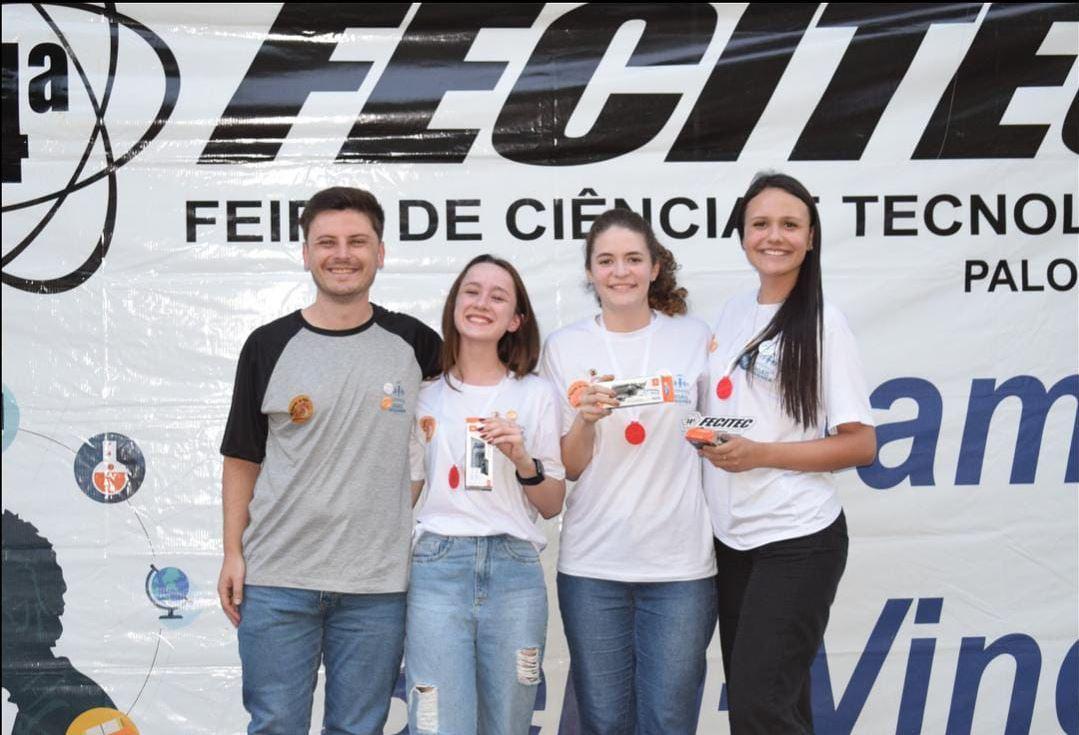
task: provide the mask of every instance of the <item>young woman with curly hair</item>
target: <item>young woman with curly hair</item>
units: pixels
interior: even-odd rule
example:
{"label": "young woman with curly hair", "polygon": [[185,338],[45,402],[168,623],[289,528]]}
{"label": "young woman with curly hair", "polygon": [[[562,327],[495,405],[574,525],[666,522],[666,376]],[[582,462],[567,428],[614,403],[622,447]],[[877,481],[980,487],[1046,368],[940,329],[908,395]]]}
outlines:
{"label": "young woman with curly hair", "polygon": [[[701,466],[692,446],[683,439],[682,421],[698,404],[698,380],[706,378],[709,327],[686,315],[686,290],[676,285],[674,256],[658,242],[648,222],[629,210],[613,209],[596,219],[586,239],[585,270],[601,312],[549,336],[540,370],[554,384],[562,402],[562,454],[568,480],[577,480],[564,513],[558,568],[559,602],[572,659],[571,668],[583,733],[651,733],[671,735],[695,733],[699,707],[698,694],[705,670],[705,654],[715,623],[714,559],[711,530],[701,486]],[[600,384],[606,380],[658,377],[665,401],[656,404],[621,407],[615,391]]]}

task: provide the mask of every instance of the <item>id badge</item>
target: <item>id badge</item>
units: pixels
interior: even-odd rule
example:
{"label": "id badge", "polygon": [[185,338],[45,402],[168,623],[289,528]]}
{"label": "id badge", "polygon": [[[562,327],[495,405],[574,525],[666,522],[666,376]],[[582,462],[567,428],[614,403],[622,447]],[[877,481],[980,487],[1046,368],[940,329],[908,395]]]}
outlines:
{"label": "id badge", "polygon": [[470,418],[466,420],[465,483],[466,489],[477,491],[493,491],[494,447],[483,440],[479,433],[481,426],[479,419]]}

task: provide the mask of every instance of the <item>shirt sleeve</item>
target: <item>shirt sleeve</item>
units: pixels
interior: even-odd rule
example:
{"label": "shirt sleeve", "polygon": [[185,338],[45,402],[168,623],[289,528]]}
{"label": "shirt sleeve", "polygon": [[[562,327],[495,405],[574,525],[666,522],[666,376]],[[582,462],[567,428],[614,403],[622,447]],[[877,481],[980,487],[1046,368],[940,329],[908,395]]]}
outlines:
{"label": "shirt sleeve", "polygon": [[837,310],[825,314],[825,328],[823,352],[823,396],[826,423],[829,433],[833,433],[840,424],[859,423],[871,426],[875,425],[869,401],[867,386],[857,344],[845,318]]}
{"label": "shirt sleeve", "polygon": [[264,458],[268,431],[268,419],[261,409],[268,381],[268,366],[264,363],[256,334],[251,334],[242,348],[237,367],[230,412],[220,450],[222,455],[261,464]]}
{"label": "shirt sleeve", "polygon": [[426,479],[425,465],[426,455],[426,450],[423,433],[420,423],[421,418],[418,414],[414,419],[410,436],[409,452],[410,478],[412,482],[420,482]]}
{"label": "shirt sleeve", "polygon": [[689,375],[696,374],[695,384],[696,390],[696,402],[695,409],[702,414],[707,411],[707,392],[710,381],[709,370],[709,357],[712,338],[712,329],[705,323],[701,321],[701,335],[696,344],[687,345],[691,351],[691,359],[689,365]]}
{"label": "shirt sleeve", "polygon": [[576,416],[577,411],[569,402],[567,391],[568,387],[565,383],[558,357],[558,347],[549,339],[546,344],[541,357],[540,372],[541,377],[545,378],[553,392],[560,419],[560,437],[568,433]]}
{"label": "shirt sleeve", "polygon": [[421,369],[424,380],[429,380],[441,375],[441,361],[442,339],[434,330],[421,323],[416,335],[415,351],[416,357]]}
{"label": "shirt sleeve", "polygon": [[544,474],[548,477],[560,480],[565,479],[565,471],[561,456],[562,419],[558,402],[558,395],[551,384],[544,379],[537,383],[543,394],[538,404],[536,433],[531,450],[532,455],[540,459],[544,468]]}

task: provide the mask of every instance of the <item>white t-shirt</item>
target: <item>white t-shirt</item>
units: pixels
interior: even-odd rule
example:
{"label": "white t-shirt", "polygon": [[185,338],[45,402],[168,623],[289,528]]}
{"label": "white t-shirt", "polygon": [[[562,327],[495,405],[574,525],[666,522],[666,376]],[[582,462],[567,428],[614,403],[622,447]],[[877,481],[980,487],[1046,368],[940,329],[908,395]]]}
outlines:
{"label": "white t-shirt", "polygon": [[[536,525],[538,513],[529,501],[517,479],[514,465],[500,450],[493,451],[493,489],[489,491],[466,489],[464,455],[466,440],[466,418],[487,417],[497,411],[500,416],[510,418],[522,427],[525,447],[532,457],[541,459],[546,477],[564,480],[565,472],[561,462],[558,401],[548,382],[531,374],[520,379],[510,376],[494,386],[473,386],[454,380],[452,389],[444,377],[423,386],[418,397],[413,439],[412,480],[427,480],[427,497],[417,517],[416,539],[426,532],[449,536],[488,536],[506,534],[532,542],[540,550],[546,545],[546,536]],[[450,471],[456,464],[459,476],[456,489],[450,486]]]}
{"label": "white t-shirt", "polygon": [[[574,381],[589,380],[590,375],[612,374],[617,378],[633,378],[665,373],[673,377],[675,402],[619,409],[597,422],[593,458],[569,494],[563,519],[558,570],[570,575],[629,582],[681,581],[705,578],[716,572],[711,530],[701,484],[700,463],[692,446],[683,437],[683,419],[697,409],[699,381],[706,379],[708,328],[700,319],[657,315],[646,328],[628,333],[608,332],[594,317],[563,328],[547,338],[540,373],[555,385],[562,408],[562,434],[568,433],[578,411],[569,403],[567,392]],[[645,439],[639,446],[628,443],[625,430],[634,419],[645,428]]]}
{"label": "white t-shirt", "polygon": [[[707,416],[734,416],[754,418],[756,422],[742,435],[758,442],[797,442],[823,438],[826,432],[834,435],[836,426],[847,423],[874,424],[862,367],[854,337],[843,314],[826,302],[823,308],[822,403],[817,426],[807,429],[783,411],[778,391],[778,344],[762,343],[751,380],[747,380],[745,366],[735,365],[729,374],[733,390],[727,399],[719,399],[716,389],[732,362],[753,338],[762,331],[779,309],[779,304],[758,305],[755,291],[732,298],[723,308],[714,327],[714,349],[709,358],[710,383],[706,395]],[[829,526],[842,512],[831,473],[815,473],[763,468],[730,474],[704,461],[704,482],[715,535],[727,546],[741,550],[752,549],[771,542],[809,535]]]}

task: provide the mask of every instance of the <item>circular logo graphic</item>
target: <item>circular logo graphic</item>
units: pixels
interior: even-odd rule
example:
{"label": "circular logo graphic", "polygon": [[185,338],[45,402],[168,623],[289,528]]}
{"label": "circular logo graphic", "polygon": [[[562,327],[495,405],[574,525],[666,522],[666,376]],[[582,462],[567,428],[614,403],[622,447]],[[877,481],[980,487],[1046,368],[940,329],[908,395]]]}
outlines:
{"label": "circular logo graphic", "polygon": [[94,436],[81,446],[76,455],[74,466],[74,475],[79,488],[91,499],[104,503],[113,503],[125,501],[137,492],[145,477],[145,462],[142,452],[134,441],[121,434],[109,432]]}
{"label": "circular logo graphic", "polygon": [[309,396],[304,393],[293,398],[290,402],[288,408],[291,417],[291,421],[296,424],[302,424],[306,422],[313,416],[314,410],[313,402]]}
{"label": "circular logo graphic", "polygon": [[384,396],[380,402],[380,408],[383,410],[387,410],[391,408],[393,404],[393,398],[389,396]]}
{"label": "circular logo graphic", "polygon": [[589,381],[577,380],[572,383],[567,391],[567,395],[570,405],[575,408],[579,407],[582,398],[585,391],[590,385]]}
{"label": "circular logo graphic", "polygon": [[[178,103],[180,74],[176,58],[162,38],[134,18],[117,11],[114,3],[70,5],[59,11],[54,3],[27,4],[23,6],[5,6],[3,207],[5,222],[2,283],[31,293],[60,293],[77,287],[97,272],[109,251],[116,222],[118,193],[117,171],[140,154],[160,133]],[[116,96],[132,90],[115,82],[147,48],[157,59],[160,85],[134,91],[151,98],[143,120],[129,119],[128,99],[121,102],[123,128],[142,127],[130,137],[123,131],[117,139],[110,134],[110,105]],[[100,205],[76,212],[86,196],[66,213],[62,211],[71,194],[85,190],[99,195]],[[92,26],[102,31],[97,47],[109,56],[92,58],[85,43],[71,43]],[[101,18],[106,22],[70,27],[72,9]],[[54,151],[65,150],[68,143],[82,149],[62,158],[69,164],[60,171]],[[143,62],[137,72],[148,77],[155,70]],[[102,213],[95,224],[86,220],[89,211]],[[86,70],[107,69],[107,74],[88,74]],[[30,248],[39,239],[46,247]],[[7,43],[9,31],[18,43]],[[33,77],[28,86],[19,78]],[[16,270],[16,259],[25,258]]]}
{"label": "circular logo graphic", "polygon": [[139,735],[139,731],[131,719],[119,711],[111,708],[95,708],[82,713],[68,726],[65,735]]}
{"label": "circular logo graphic", "polygon": [[2,448],[4,452],[15,439],[19,426],[20,414],[19,409],[8,387],[4,385],[2,386],[3,398]]}
{"label": "circular logo graphic", "polygon": [[383,385],[382,389],[385,395],[392,395],[394,391],[394,383],[388,382]]}

